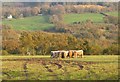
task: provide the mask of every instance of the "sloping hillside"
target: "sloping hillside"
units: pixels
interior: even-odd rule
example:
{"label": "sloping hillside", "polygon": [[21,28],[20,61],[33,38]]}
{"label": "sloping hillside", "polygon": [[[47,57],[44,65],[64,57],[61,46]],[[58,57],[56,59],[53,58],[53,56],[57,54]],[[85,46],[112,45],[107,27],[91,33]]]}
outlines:
{"label": "sloping hillside", "polygon": [[96,13],[85,13],[81,14],[65,14],[64,17],[64,22],[67,23],[71,23],[81,21],[79,22],[85,21],[89,19],[93,21],[94,22],[104,22],[103,19],[103,15]]}
{"label": "sloping hillside", "polygon": [[54,25],[49,23],[49,17],[47,16],[31,16],[33,17],[28,17],[20,19],[15,19],[9,20],[5,19],[7,20],[3,20],[3,24],[8,24],[13,26],[13,29],[20,30],[45,30],[51,28],[55,27],[54,26]]}

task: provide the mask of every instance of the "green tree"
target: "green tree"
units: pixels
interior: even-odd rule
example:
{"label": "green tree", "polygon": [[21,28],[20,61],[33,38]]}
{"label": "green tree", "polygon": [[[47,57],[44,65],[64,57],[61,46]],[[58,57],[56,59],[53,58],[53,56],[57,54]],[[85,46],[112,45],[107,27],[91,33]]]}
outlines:
{"label": "green tree", "polygon": [[22,52],[25,54],[25,53],[29,53],[34,55],[35,54],[34,49],[34,42],[32,38],[32,34],[28,32],[23,32],[20,38],[21,42],[21,45],[22,49],[26,49],[26,52]]}

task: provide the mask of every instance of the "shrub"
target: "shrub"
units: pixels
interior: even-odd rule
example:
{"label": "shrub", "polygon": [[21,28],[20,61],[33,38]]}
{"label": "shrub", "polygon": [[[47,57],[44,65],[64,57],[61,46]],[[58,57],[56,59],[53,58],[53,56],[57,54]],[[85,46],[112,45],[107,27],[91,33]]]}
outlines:
{"label": "shrub", "polygon": [[2,50],[2,55],[8,55],[9,54],[6,50]]}
{"label": "shrub", "polygon": [[107,16],[105,17],[104,18],[104,22],[107,23],[118,24],[118,17],[112,16]]}

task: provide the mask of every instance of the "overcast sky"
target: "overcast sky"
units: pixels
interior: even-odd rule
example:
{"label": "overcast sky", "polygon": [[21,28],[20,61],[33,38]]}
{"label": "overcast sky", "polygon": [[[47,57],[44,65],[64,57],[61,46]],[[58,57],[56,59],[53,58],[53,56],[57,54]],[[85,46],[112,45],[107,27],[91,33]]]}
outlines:
{"label": "overcast sky", "polygon": [[119,2],[120,0],[0,0],[0,1],[5,2]]}

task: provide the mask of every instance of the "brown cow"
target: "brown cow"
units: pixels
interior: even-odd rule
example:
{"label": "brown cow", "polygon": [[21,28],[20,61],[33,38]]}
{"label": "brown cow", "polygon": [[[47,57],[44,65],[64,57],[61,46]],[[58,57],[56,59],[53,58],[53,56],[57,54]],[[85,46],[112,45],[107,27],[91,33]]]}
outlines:
{"label": "brown cow", "polygon": [[73,58],[74,56],[74,58],[81,57],[82,59],[83,55],[83,50],[70,50],[68,56],[69,58]]}
{"label": "brown cow", "polygon": [[75,50],[73,53],[74,53],[74,58],[77,58],[78,54]]}
{"label": "brown cow", "polygon": [[73,51],[71,49],[68,53],[68,57],[71,58],[73,57]]}

